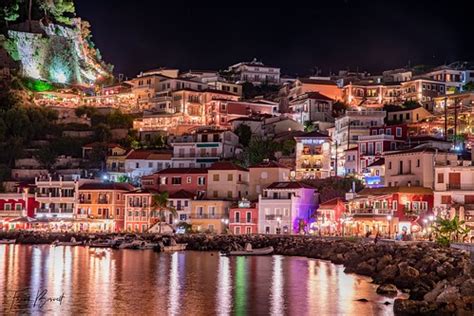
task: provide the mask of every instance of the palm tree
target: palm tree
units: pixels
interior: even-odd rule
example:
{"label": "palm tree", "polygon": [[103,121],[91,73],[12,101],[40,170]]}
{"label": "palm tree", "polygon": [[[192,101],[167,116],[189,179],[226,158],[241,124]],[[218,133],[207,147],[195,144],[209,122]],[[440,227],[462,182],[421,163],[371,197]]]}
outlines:
{"label": "palm tree", "polygon": [[469,228],[465,226],[465,221],[459,219],[459,218],[456,214],[453,219],[447,218],[438,217],[435,222],[433,228],[438,243],[448,246],[450,242],[455,241],[453,242],[463,241],[465,237],[466,237],[470,230]]}
{"label": "palm tree", "polygon": [[161,234],[161,232],[162,226],[161,228],[162,223],[165,219],[165,213],[166,211],[172,213],[173,217],[177,217],[177,212],[175,208],[170,206],[169,207],[169,203],[168,199],[169,195],[168,192],[160,192],[162,193],[153,194],[151,204],[151,208],[154,212],[158,211],[159,218],[160,222],[159,223],[159,234]]}

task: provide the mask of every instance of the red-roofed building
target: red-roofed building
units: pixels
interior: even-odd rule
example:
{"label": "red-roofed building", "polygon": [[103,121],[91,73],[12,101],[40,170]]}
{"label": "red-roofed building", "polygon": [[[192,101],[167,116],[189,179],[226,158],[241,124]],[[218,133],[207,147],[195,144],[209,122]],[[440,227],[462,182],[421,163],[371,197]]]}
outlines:
{"label": "red-roofed building", "polygon": [[206,168],[167,168],[151,175],[142,177],[142,187],[157,190],[161,192],[168,192],[171,194],[181,190],[187,191],[199,196],[205,196],[207,189],[207,182],[208,172]]}
{"label": "red-roofed building", "polygon": [[433,189],[417,186],[401,186],[396,187],[366,188],[357,193],[356,197],[348,201],[347,207],[348,211],[352,217],[352,221],[346,221],[346,225],[345,230],[353,234],[364,235],[369,231],[375,235],[378,231],[383,235],[393,235],[404,230],[408,233],[413,232],[417,232],[422,224],[421,219],[427,214],[432,212],[434,201]]}
{"label": "red-roofed building", "polygon": [[40,205],[36,202],[34,194],[28,192],[28,188],[20,189],[15,193],[0,193],[0,230],[23,229],[31,228],[30,227],[28,222],[15,221],[15,220],[28,217],[33,218],[35,213],[35,209]]}
{"label": "red-roofed building", "polygon": [[[185,222],[190,223],[191,207],[191,202],[196,196],[196,194],[182,189],[171,194],[170,194],[168,199],[171,207],[174,207],[177,212],[177,217],[174,221],[169,224],[177,224],[181,222]],[[173,218],[169,218],[170,222]]]}
{"label": "red-roofed building", "polygon": [[345,219],[344,215],[346,211],[346,201],[342,198],[338,197],[320,204],[317,213],[315,224],[318,229],[322,235],[334,235],[340,233],[344,233],[342,230],[343,225],[342,224]]}
{"label": "red-roofed building", "polygon": [[153,194],[157,193],[156,191],[139,189],[125,194],[125,207],[124,230],[128,232],[144,233],[155,224],[159,221],[159,215],[157,211],[153,211],[151,207],[152,199]]}
{"label": "red-roofed building", "polygon": [[207,197],[210,199],[222,199],[237,200],[248,196],[249,184],[249,170],[233,163],[224,161],[214,163],[208,170],[208,188]]}
{"label": "red-roofed building", "polygon": [[138,182],[139,178],[143,176],[152,174],[155,172],[171,167],[172,161],[172,153],[167,151],[151,150],[132,150],[127,156],[125,160],[125,171],[128,177],[133,181]]}

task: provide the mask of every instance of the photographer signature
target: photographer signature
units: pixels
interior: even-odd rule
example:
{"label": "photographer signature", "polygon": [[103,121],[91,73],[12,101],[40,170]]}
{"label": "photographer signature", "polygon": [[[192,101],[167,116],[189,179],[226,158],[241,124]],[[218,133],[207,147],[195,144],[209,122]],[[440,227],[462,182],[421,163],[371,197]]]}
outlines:
{"label": "photographer signature", "polygon": [[35,295],[30,294],[30,289],[26,288],[19,290],[14,291],[14,292],[10,306],[10,309],[14,309],[20,305],[33,303],[32,307],[42,308],[48,303],[56,303],[61,305],[65,297],[64,293],[58,296],[48,296],[48,289],[38,289]]}

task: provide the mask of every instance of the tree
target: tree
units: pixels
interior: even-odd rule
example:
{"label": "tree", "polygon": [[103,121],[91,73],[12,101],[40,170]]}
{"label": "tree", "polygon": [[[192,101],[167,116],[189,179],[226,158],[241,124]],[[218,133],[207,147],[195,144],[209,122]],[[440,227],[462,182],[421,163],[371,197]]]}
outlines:
{"label": "tree", "polygon": [[109,141],[112,135],[110,129],[108,125],[101,123],[96,126],[94,130],[94,133],[96,141],[102,142],[106,142]]}
{"label": "tree", "polygon": [[50,14],[57,22],[62,23],[67,25],[71,25],[72,21],[71,17],[73,17],[75,13],[75,8],[73,0],[43,0],[40,4],[41,9],[43,9],[46,14]]}
{"label": "tree", "polygon": [[252,165],[257,164],[263,162],[263,160],[267,159],[271,160],[275,160],[274,154],[276,149],[278,148],[279,144],[272,141],[256,137],[251,139],[248,147],[244,149],[243,159],[246,165]]}
{"label": "tree", "polygon": [[6,27],[8,28],[8,23],[16,21],[19,17],[20,16],[19,11],[20,6],[19,4],[20,0],[2,0],[3,4],[0,8],[0,15],[5,22]]}
{"label": "tree", "polygon": [[312,122],[312,121],[309,120],[304,122],[304,128],[305,132],[310,132],[314,131],[315,128]]}
{"label": "tree", "polygon": [[343,102],[338,101],[334,103],[332,107],[332,116],[336,118],[344,114],[348,107],[348,105]]}
{"label": "tree", "polygon": [[248,125],[244,124],[240,124],[235,130],[235,134],[239,136],[239,141],[242,146],[247,147],[248,147],[249,144],[252,136],[252,133],[251,129]]}
{"label": "tree", "polygon": [[457,215],[452,219],[440,217],[437,218],[432,228],[434,233],[436,237],[436,242],[443,246],[448,246],[452,242],[462,242],[471,229],[465,226],[465,221],[461,221]]}
{"label": "tree", "polygon": [[474,82],[472,81],[471,81],[467,83],[463,86],[463,90],[468,91],[474,91]]}
{"label": "tree", "polygon": [[169,207],[169,203],[168,199],[169,195],[168,192],[160,192],[162,193],[153,194],[151,204],[151,210],[154,212],[158,212],[159,220],[159,234],[161,234],[162,227],[162,223],[165,219],[165,213],[166,211],[171,213],[174,217],[177,217],[177,213],[176,209],[170,206]]}
{"label": "tree", "polygon": [[34,155],[34,158],[39,162],[41,166],[51,172],[53,167],[56,162],[57,162],[58,156],[51,146],[41,147]]}
{"label": "tree", "polygon": [[102,168],[105,162],[107,155],[107,148],[105,144],[98,144],[94,145],[90,153],[89,154],[89,162],[91,167],[93,167]]}

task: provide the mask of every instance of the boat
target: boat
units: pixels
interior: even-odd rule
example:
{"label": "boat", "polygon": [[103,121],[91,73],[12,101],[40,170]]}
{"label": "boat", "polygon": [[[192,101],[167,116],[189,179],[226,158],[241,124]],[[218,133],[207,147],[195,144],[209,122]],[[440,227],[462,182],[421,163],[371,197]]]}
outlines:
{"label": "boat", "polygon": [[16,239],[2,239],[1,241],[0,239],[0,244],[14,244],[16,243]]}
{"label": "boat", "polygon": [[273,253],[274,249],[272,246],[262,248],[252,249],[251,245],[247,244],[249,245],[246,245],[245,250],[238,250],[234,251],[222,252],[222,255],[229,256],[258,256],[269,255]]}
{"label": "boat", "polygon": [[181,251],[185,250],[187,245],[186,243],[179,244],[179,243],[175,245],[165,246],[163,247],[161,251],[164,252]]}
{"label": "boat", "polygon": [[113,246],[113,244],[112,240],[107,240],[103,241],[97,241],[91,242],[89,243],[89,247],[94,248],[109,248]]}
{"label": "boat", "polygon": [[61,242],[58,240],[54,241],[52,244],[55,246],[76,246],[83,245],[83,242],[77,241],[76,240],[73,236],[69,242]]}

